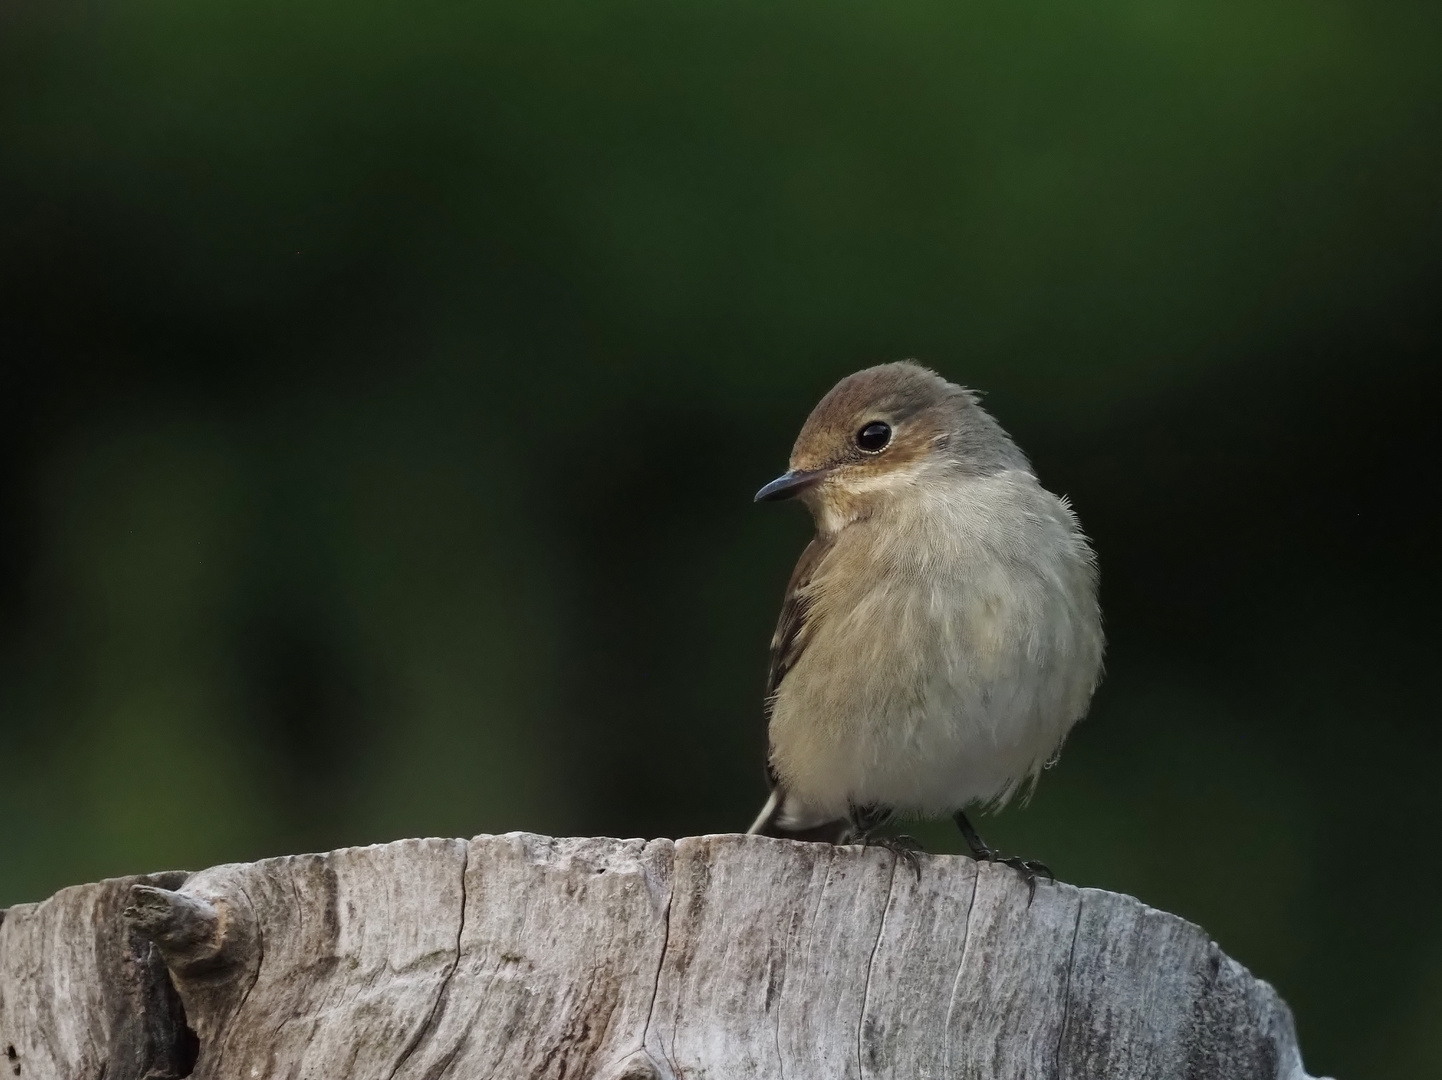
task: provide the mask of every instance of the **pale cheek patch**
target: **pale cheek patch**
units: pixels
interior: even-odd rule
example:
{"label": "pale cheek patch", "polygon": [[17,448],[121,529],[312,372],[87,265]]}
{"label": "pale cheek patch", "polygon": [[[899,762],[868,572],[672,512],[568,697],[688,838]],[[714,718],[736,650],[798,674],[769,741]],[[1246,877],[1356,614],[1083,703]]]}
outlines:
{"label": "pale cheek patch", "polygon": [[904,467],[880,472],[864,473],[856,477],[848,477],[838,485],[848,495],[859,495],[877,493],[899,493],[914,489],[920,482],[926,467],[924,463],[913,463]]}
{"label": "pale cheek patch", "polygon": [[869,499],[877,496],[898,497],[913,494],[924,484],[927,467],[923,461],[882,472],[868,472],[836,478],[816,491],[812,505],[818,529],[824,533],[833,534],[846,525],[860,517]]}

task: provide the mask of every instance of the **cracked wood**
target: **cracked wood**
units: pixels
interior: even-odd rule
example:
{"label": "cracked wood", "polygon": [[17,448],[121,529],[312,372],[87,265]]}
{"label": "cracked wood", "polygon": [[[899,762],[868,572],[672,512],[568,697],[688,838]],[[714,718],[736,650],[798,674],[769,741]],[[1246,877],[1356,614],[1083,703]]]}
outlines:
{"label": "cracked wood", "polygon": [[466,1077],[626,1080],[1010,1077],[1305,1080],[1289,1013],[1272,989],[1223,955],[1199,928],[1125,896],[1061,885],[1039,887],[1034,904],[1014,871],[953,856],[923,856],[920,881],[886,851],[736,836],[626,841],[513,835],[419,840],[83,886],[5,913],[0,929],[0,1064],[21,1078],[195,1077],[429,1080]]}

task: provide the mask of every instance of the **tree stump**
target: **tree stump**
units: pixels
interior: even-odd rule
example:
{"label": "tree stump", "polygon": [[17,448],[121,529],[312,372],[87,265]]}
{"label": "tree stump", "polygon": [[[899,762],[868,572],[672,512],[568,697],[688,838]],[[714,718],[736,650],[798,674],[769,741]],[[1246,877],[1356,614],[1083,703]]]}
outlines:
{"label": "tree stump", "polygon": [[83,885],[2,913],[0,946],[0,1080],[295,1077],[317,1080],[569,1077],[600,1080],[829,1080],[882,1077],[1306,1080],[1288,1009],[1272,989],[1222,953],[1198,927],[1125,896],[1060,884],[1039,886],[1033,903],[1015,871],[957,856],[920,856],[920,876],[889,851],[727,835],[668,840],[559,839],[519,834],[420,840]]}

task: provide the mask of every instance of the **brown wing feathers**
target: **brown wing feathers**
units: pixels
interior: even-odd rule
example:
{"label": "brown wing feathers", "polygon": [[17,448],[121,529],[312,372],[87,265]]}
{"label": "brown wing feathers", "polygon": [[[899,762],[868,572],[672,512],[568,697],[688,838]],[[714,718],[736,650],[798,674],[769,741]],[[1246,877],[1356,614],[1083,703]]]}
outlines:
{"label": "brown wing feathers", "polygon": [[808,587],[819,564],[832,546],[833,540],[815,537],[801,555],[788,583],[776,631],[772,639],[766,691],[766,713],[769,720],[773,698],[786,674],[795,664],[809,640],[811,630],[806,619],[813,601]]}
{"label": "brown wing feathers", "polygon": [[[788,583],[776,631],[771,646],[764,713],[769,723],[775,694],[789,671],[795,664],[812,636],[814,623],[808,618],[815,594],[809,587],[820,564],[833,545],[833,540],[818,536],[812,540],[801,556]],[[768,755],[767,776],[773,787],[773,798],[753,829],[767,835],[838,843],[847,823],[835,822],[804,830],[782,830],[774,823],[781,810],[784,796],[771,769]]]}

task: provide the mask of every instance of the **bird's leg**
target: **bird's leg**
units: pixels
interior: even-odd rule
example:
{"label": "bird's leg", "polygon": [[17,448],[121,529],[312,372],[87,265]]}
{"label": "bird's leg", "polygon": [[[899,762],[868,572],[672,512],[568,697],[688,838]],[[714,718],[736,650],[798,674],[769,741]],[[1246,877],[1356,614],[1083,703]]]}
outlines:
{"label": "bird's leg", "polygon": [[990,848],[979,835],[963,811],[957,811],[954,815],[954,820],[962,834],[974,859],[978,861],[992,861],[997,855],[996,851]]}
{"label": "bird's leg", "polygon": [[957,811],[953,817],[976,861],[998,862],[1012,867],[1020,872],[1028,887],[1030,904],[1035,894],[1038,876],[1045,876],[1049,882],[1055,883],[1055,876],[1044,863],[1015,856],[1003,856],[985,843],[962,811]]}
{"label": "bird's leg", "polygon": [[850,809],[849,820],[849,835],[846,839],[863,845],[884,848],[898,858],[903,859],[908,863],[919,881],[921,874],[920,862],[916,853],[924,850],[919,842],[912,837],[904,834],[895,836],[884,835],[872,836],[874,830],[891,818],[891,812],[885,808],[876,806],[858,807],[853,805]]}

